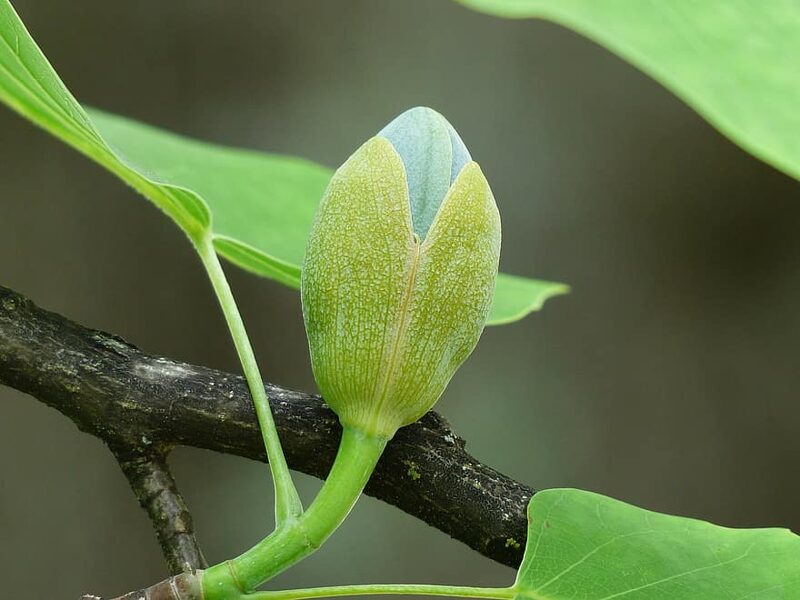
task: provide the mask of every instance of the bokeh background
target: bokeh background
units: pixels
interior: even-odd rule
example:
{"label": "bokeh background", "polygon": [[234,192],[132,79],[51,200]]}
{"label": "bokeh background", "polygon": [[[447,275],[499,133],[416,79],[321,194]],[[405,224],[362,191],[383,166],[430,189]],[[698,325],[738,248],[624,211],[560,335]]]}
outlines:
{"label": "bokeh background", "polygon": [[[448,1],[401,0],[128,2],[16,0],[19,12],[74,94],[86,103],[218,143],[303,156],[334,167],[402,109],[427,104],[447,115],[484,169],[495,192],[504,222],[503,269],[509,272],[567,282],[574,290],[518,324],[489,329],[439,405],[478,458],[535,487],[576,486],[609,494],[657,510],[693,516],[732,526],[784,525],[800,531],[799,418],[800,186],[736,148],[663,88],[605,50],[565,29],[540,21],[503,21],[476,14]],[[238,366],[212,293],[186,240],[164,216],[107,173],[3,108],[0,112],[0,282],[83,324],[117,333],[150,352],[230,370]],[[152,531],[109,452],[59,414],[17,391],[0,387],[0,576],[6,598],[72,598],[86,591],[112,595],[158,580],[166,574]],[[391,507],[367,497],[323,551],[275,581],[276,587],[384,581],[506,584],[513,574]],[[234,556],[267,533],[271,519],[270,483],[264,465],[191,449],[178,449],[171,460],[195,518],[201,544],[211,562]],[[304,390],[313,390],[297,293],[230,268],[230,275],[268,379]],[[319,483],[300,475],[303,494],[309,498]]]}

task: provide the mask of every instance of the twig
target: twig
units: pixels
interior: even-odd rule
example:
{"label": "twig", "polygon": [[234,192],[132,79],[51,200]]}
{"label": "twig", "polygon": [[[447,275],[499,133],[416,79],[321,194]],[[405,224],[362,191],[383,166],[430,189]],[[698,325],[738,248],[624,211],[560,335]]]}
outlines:
{"label": "twig", "polygon": [[[155,444],[194,446],[264,460],[263,446],[252,406],[242,377],[146,354],[116,336],[88,329],[40,308],[13,291],[0,287],[0,382],[34,396],[72,419],[82,431],[135,448],[144,436]],[[392,441],[365,491],[399,508],[463,542],[489,558],[511,566],[519,565],[526,537],[525,507],[534,491],[479,462],[464,450],[465,444],[436,413],[429,413],[419,422],[401,430]],[[340,433],[338,422],[321,398],[268,384],[266,387],[290,467],[323,478],[332,463]]]}
{"label": "twig", "polygon": [[157,537],[171,574],[175,575],[185,572],[191,572],[208,566],[196,541],[191,515],[178,489],[166,461],[167,449],[159,447],[151,447],[145,450],[116,447],[112,445],[111,448],[143,509],[147,512],[155,528]]}
{"label": "twig", "polygon": [[[203,596],[199,578],[193,573],[187,572],[172,576],[150,587],[126,593],[110,600],[201,600]],[[81,597],[81,600],[104,600],[99,596],[88,594]]]}

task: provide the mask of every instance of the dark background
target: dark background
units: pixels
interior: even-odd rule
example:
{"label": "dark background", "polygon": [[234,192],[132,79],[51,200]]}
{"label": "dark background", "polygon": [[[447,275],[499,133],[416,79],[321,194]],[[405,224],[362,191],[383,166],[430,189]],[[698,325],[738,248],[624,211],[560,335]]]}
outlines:
{"label": "dark background", "polygon": [[[445,1],[128,2],[19,0],[14,4],[63,79],[81,101],[209,141],[303,156],[334,167],[396,114],[413,105],[430,105],[448,116],[489,178],[504,220],[504,271],[567,282],[574,290],[520,323],[489,329],[438,405],[477,457],[535,487],[574,486],[599,491],[653,509],[703,518],[731,526],[784,525],[800,530],[798,419],[800,312],[800,190],[797,183],[737,149],[666,90],[595,44],[548,22],[492,20]],[[209,285],[186,239],[161,213],[101,169],[3,108],[0,112],[0,282],[84,324],[119,334],[149,352],[236,371],[237,363]],[[0,389],[0,574],[5,598],[74,598],[81,592],[120,593],[166,575],[153,534],[109,452],[59,414],[12,389]],[[383,581],[507,584],[514,574],[385,504],[366,498],[325,549],[276,581],[281,587]],[[271,522],[270,485],[265,465],[181,448],[171,460],[196,520],[201,544],[211,562],[231,557],[264,536]],[[297,293],[230,267],[230,274],[267,379],[300,389],[313,390]],[[319,483],[300,475],[306,498]]]}

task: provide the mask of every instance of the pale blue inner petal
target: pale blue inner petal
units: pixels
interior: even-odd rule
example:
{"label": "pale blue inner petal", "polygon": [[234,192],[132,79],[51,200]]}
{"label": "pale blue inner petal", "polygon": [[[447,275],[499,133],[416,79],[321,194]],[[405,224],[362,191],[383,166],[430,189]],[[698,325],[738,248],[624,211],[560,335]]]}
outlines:
{"label": "pale blue inner petal", "polygon": [[453,171],[458,164],[458,172],[469,159],[469,155],[460,139],[446,120],[438,113],[427,107],[417,107],[402,113],[377,134],[389,140],[392,144],[404,163],[408,185],[413,227],[420,239],[424,239],[454,178]]}
{"label": "pale blue inner petal", "polygon": [[452,152],[452,158],[451,177],[450,184],[452,184],[460,173],[464,166],[472,160],[471,156],[461,138],[449,122],[445,121],[446,123],[451,142]]}

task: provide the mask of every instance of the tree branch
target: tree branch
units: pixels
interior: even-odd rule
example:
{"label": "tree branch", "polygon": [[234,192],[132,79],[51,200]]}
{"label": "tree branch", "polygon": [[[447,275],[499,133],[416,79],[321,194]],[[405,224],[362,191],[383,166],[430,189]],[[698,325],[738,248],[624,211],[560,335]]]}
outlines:
{"label": "tree branch", "polygon": [[[118,337],[86,328],[40,308],[13,291],[0,287],[0,382],[27,393],[71,418],[79,429],[120,447],[140,448],[143,440],[156,445],[189,445],[265,461],[260,434],[244,380],[239,376],[148,355]],[[521,559],[526,536],[526,505],[534,491],[479,462],[465,451],[465,442],[454,434],[443,418],[432,412],[415,424],[400,430],[388,447],[365,492],[391,504],[463,542],[484,555],[506,565],[517,566]],[[325,477],[333,460],[341,431],[335,414],[325,406],[321,398],[268,384],[267,388],[279,433],[291,468],[320,478]]]}
{"label": "tree branch", "polygon": [[175,575],[185,572],[191,572],[208,566],[196,541],[191,515],[179,491],[166,461],[168,449],[157,446],[152,446],[145,450],[124,448],[117,446],[111,448],[139,502],[150,518],[156,531],[157,537],[171,574]]}
{"label": "tree branch", "polygon": [[[193,572],[185,572],[170,577],[150,587],[126,593],[110,600],[202,600],[203,596],[200,580]],[[103,600],[102,597],[92,594],[84,594],[80,600]]]}

